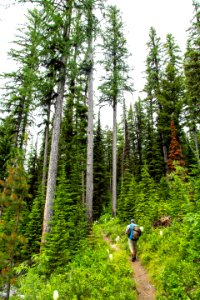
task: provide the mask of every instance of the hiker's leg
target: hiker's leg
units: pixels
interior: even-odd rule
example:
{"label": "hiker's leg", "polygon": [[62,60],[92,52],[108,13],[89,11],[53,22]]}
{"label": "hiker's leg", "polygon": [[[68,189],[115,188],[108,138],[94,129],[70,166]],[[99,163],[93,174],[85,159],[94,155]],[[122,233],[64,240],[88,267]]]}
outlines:
{"label": "hiker's leg", "polygon": [[132,241],[133,243],[133,255],[136,259],[137,250],[137,246],[136,241]]}
{"label": "hiker's leg", "polygon": [[128,239],[128,242],[132,258],[132,261],[135,261],[136,259],[136,241],[135,241]]}
{"label": "hiker's leg", "polygon": [[128,238],[128,243],[131,254],[132,256],[134,252],[133,245],[132,241],[133,243],[133,241],[129,239]]}

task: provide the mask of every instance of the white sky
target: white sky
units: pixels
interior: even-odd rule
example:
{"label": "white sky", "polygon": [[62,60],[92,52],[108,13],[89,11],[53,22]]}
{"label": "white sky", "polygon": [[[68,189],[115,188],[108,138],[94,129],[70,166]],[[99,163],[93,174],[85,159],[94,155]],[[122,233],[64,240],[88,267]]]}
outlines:
{"label": "white sky", "polygon": [[137,91],[143,88],[142,72],[145,70],[146,48],[147,50],[146,44],[149,39],[149,30],[151,26],[155,28],[158,36],[160,37],[162,42],[165,42],[166,36],[169,33],[173,34],[182,51],[184,51],[186,43],[187,35],[186,31],[190,25],[190,21],[192,20],[193,12],[192,0],[109,0],[109,3],[116,4],[122,12],[122,16],[127,28],[126,34],[130,52],[132,53],[132,63],[134,68],[134,72],[133,76],[134,80],[134,84]]}
{"label": "white sky", "polygon": [[[127,101],[137,100],[139,93],[138,93],[144,86],[143,73],[145,69],[146,49],[146,44],[149,39],[148,34],[151,26],[155,28],[159,37],[161,37],[161,41],[165,42],[166,35],[169,33],[173,34],[182,51],[184,51],[186,43],[187,35],[186,31],[189,27],[193,14],[192,0],[108,0],[107,3],[116,5],[121,10],[123,20],[125,24],[125,32],[127,39],[129,50],[132,54],[130,61],[133,68],[132,74],[134,85],[136,91],[132,97]],[[23,24],[25,10],[22,5],[16,5],[5,9],[2,4],[6,3],[6,0],[0,0],[0,39],[1,43],[0,50],[0,56],[1,60],[0,67],[0,73],[6,71],[10,71],[13,66],[12,62],[8,60],[6,53],[10,49],[11,45],[10,43],[14,38],[18,24]],[[107,118],[106,116],[107,123],[109,123]]]}

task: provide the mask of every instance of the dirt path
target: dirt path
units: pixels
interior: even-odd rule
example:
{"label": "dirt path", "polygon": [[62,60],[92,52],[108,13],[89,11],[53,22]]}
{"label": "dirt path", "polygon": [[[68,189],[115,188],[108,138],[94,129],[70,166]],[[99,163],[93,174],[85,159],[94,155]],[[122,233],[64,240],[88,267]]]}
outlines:
{"label": "dirt path", "polygon": [[154,300],[155,298],[155,289],[153,285],[151,284],[147,274],[144,268],[141,264],[139,260],[138,260],[134,262],[129,261],[132,265],[132,267],[134,274],[134,279],[136,283],[136,287],[138,295],[138,300]]}
{"label": "dirt path", "polygon": [[[155,300],[155,289],[153,285],[151,284],[147,274],[144,268],[141,264],[139,260],[132,262],[130,258],[130,263],[134,274],[133,277],[134,280],[136,284],[136,288],[138,296],[138,300]],[[110,240],[107,236],[103,235],[104,239],[105,240],[110,244],[111,248],[112,248],[117,251],[120,251],[120,249],[116,244],[112,244]]]}

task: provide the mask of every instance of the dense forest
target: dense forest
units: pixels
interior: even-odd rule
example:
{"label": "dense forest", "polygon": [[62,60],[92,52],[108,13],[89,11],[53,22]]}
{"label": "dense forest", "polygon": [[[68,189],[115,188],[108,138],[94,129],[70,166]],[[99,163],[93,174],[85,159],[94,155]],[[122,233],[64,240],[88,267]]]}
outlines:
{"label": "dense forest", "polygon": [[[188,33],[188,40],[183,54],[173,35],[169,32],[163,44],[154,27],[149,28],[149,39],[146,43],[148,51],[145,64],[145,84],[140,97],[128,107],[125,95],[134,90],[134,81],[128,61],[129,53],[124,31],[124,22],[117,7],[108,5],[102,0],[15,0],[16,3],[31,4],[24,26],[19,28],[14,47],[9,51],[8,56],[17,66],[13,72],[1,74],[3,88],[1,92],[0,147],[0,268],[0,294],[6,299],[41,299],[52,299],[53,291],[58,291],[60,299],[108,299],[127,300],[136,298],[127,260],[128,252],[126,244],[125,227],[133,217],[144,229],[138,248],[140,259],[152,278],[157,291],[156,299],[200,299],[200,106],[200,4],[198,0],[193,0],[194,13]],[[118,237],[125,254],[108,262],[106,248],[101,236],[102,232],[112,238]],[[106,105],[112,107],[112,129],[103,127],[101,120],[101,107]],[[122,109],[122,119],[117,119],[117,108]],[[94,109],[98,105],[98,117],[94,119]],[[37,139],[32,140],[31,136],[35,131]],[[16,288],[17,294],[12,294]]]}

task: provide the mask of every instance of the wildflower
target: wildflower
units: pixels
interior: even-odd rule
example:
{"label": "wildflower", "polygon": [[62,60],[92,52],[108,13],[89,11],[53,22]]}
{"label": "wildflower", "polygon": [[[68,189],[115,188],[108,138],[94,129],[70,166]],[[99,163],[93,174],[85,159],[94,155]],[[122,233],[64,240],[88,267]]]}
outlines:
{"label": "wildflower", "polygon": [[117,243],[120,239],[120,237],[118,235],[115,240],[116,240]]}
{"label": "wildflower", "polygon": [[163,231],[161,229],[160,231],[160,235],[162,236],[163,235]]}
{"label": "wildflower", "polygon": [[113,258],[113,256],[110,252],[109,257],[109,259],[112,260]]}
{"label": "wildflower", "polygon": [[59,294],[57,290],[54,290],[53,295],[53,300],[57,300],[59,298]]}

